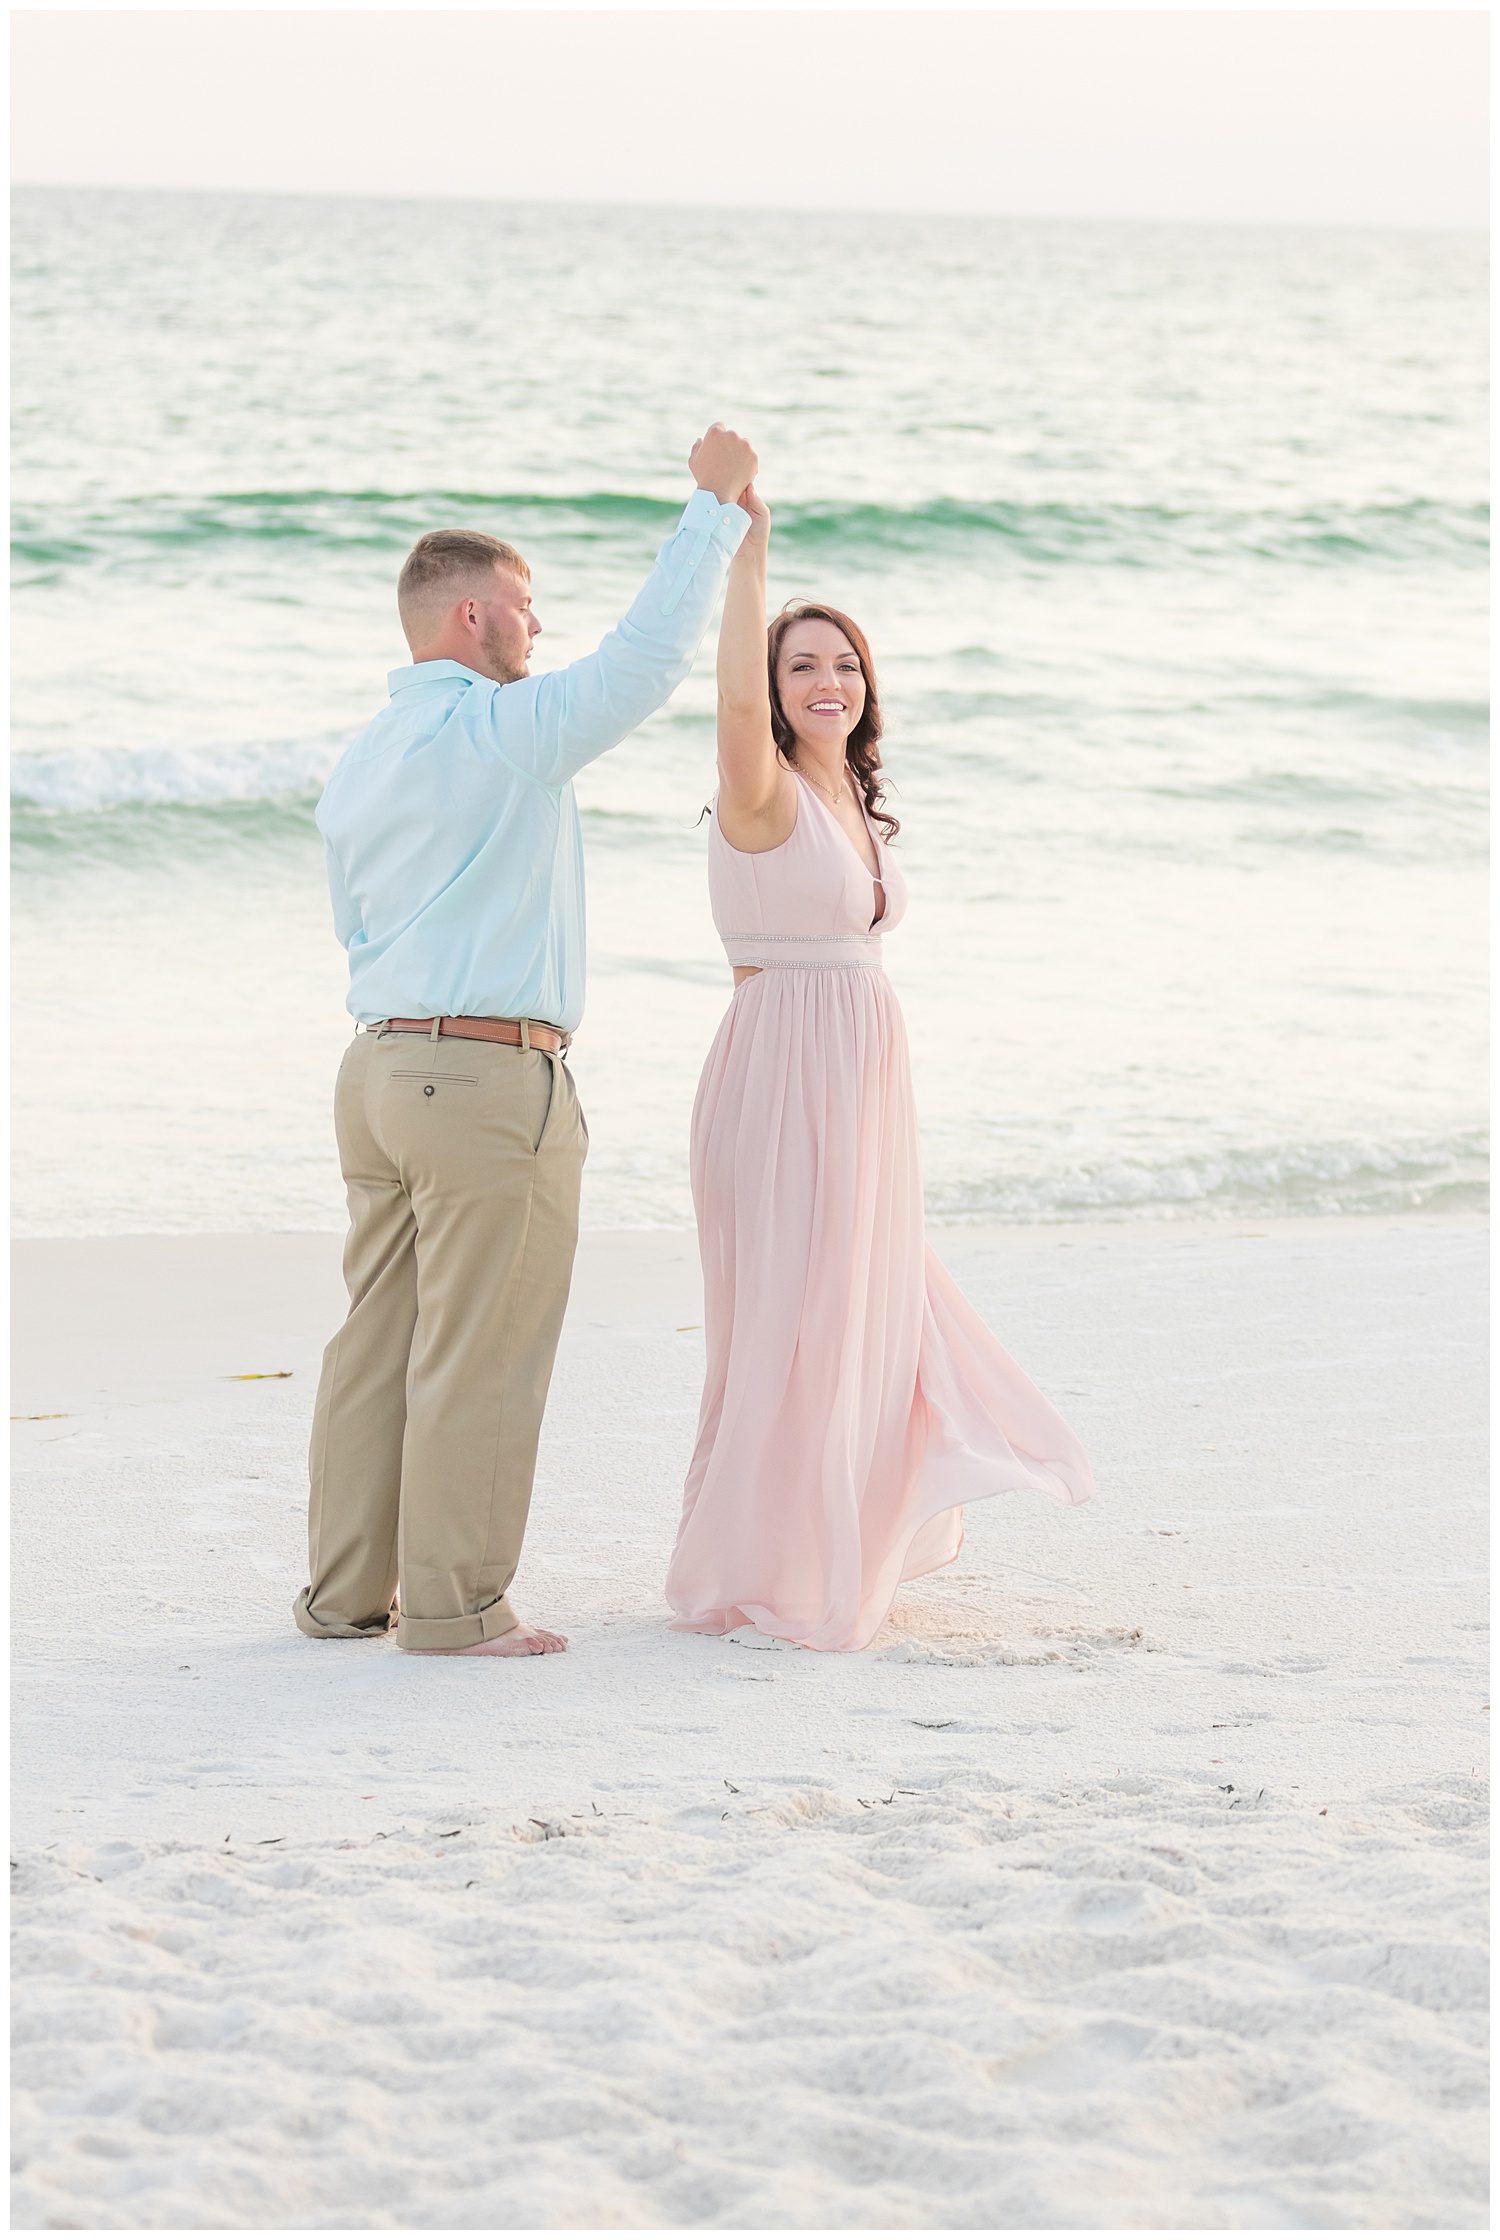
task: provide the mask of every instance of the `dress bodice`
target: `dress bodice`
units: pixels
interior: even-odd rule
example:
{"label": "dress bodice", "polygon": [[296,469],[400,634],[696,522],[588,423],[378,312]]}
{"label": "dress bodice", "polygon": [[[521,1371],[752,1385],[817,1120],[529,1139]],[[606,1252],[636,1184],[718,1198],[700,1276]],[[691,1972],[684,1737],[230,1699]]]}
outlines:
{"label": "dress bodice", "polygon": [[908,901],[904,874],[874,824],[869,824],[886,903],[877,925],[872,924],[877,907],[876,880],[838,820],[799,773],[797,777],[797,817],[791,836],[776,848],[749,854],[733,847],[722,835],[715,806],[709,841],[709,893],[715,923],[732,965],[863,965],[880,968],[882,935],[901,921]]}

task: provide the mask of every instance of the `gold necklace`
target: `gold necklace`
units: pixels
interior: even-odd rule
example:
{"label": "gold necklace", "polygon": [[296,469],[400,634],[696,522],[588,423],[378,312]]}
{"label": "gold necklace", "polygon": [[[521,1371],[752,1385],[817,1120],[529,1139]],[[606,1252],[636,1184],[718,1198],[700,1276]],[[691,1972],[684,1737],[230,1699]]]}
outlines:
{"label": "gold necklace", "polygon": [[842,779],[837,793],[833,794],[819,781],[813,778],[806,771],[800,771],[800,766],[794,765],[807,783],[812,785],[823,794],[836,806],[841,802],[845,795],[846,789]]}

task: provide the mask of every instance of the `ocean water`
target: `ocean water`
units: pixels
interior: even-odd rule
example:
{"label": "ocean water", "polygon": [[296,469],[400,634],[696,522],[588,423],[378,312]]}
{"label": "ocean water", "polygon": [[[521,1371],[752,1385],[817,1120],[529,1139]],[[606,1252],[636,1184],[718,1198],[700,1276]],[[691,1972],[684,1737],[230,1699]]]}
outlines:
{"label": "ocean water", "polygon": [[[716,415],[752,434],[773,516],[773,594],[831,597],[869,630],[888,716],[886,753],[913,906],[886,953],[911,1032],[932,1216],[1038,1219],[1473,1207],[1484,1193],[1485,615],[1487,557],[1484,244],[1465,236],[24,191],[14,210],[14,859],[16,1225],[26,1234],[339,1225],[330,1084],[349,1029],[311,810],[324,774],[403,659],[392,586],[406,548],[425,527],[470,522],[519,542],[534,567],[543,667],[588,649],[628,600],[687,492],[687,444]],[[579,781],[590,885],[590,1004],[573,1060],[592,1129],[585,1220],[624,1227],[690,1220],[685,1145],[695,1078],[730,989],[707,910],[701,811],[712,787],[713,636],[673,703]]]}

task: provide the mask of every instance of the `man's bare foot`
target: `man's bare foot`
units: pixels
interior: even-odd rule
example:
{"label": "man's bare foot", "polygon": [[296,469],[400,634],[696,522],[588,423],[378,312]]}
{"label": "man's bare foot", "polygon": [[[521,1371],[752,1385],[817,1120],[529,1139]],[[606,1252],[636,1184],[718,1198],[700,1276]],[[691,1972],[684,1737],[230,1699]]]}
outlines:
{"label": "man's bare foot", "polygon": [[406,1653],[424,1655],[475,1656],[530,1656],[561,1652],[567,1648],[567,1637],[523,1622],[505,1634],[458,1649],[415,1649]]}

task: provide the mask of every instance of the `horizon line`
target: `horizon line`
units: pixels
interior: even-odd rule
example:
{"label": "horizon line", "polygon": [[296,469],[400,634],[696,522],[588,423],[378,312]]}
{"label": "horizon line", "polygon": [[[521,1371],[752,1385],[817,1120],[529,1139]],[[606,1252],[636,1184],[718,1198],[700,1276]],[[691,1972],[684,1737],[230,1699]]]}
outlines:
{"label": "horizon line", "polygon": [[1107,211],[1033,211],[941,205],[692,202],[543,195],[404,189],[138,183],[10,178],[11,192],[118,195],[214,196],[262,199],[449,205],[535,209],[771,216],[989,219],[1004,223],[1052,225],[1141,225],[1169,227],[1442,234],[1489,240],[1488,220],[1294,215],[1197,215]]}

